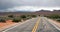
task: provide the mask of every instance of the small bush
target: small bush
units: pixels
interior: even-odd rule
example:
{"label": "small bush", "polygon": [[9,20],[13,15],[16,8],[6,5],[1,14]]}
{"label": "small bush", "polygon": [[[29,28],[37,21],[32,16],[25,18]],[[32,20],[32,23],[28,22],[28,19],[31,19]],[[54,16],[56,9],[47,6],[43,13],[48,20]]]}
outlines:
{"label": "small bush", "polygon": [[19,16],[22,18],[26,18],[26,15],[21,15],[23,16]]}
{"label": "small bush", "polygon": [[36,17],[36,15],[31,15],[32,17]]}
{"label": "small bush", "polygon": [[6,22],[5,19],[0,19],[0,22],[4,22],[2,23]]}
{"label": "small bush", "polygon": [[60,19],[58,19],[57,22],[60,22]]}
{"label": "small bush", "polygon": [[8,17],[13,18],[14,16],[13,15],[9,15]]}
{"label": "small bush", "polygon": [[60,16],[58,15],[52,15],[51,17],[56,19],[59,18],[60,18]]}
{"label": "small bush", "polygon": [[13,19],[12,23],[13,22],[21,22],[21,19]]}
{"label": "small bush", "polygon": [[60,19],[55,19],[58,21],[60,21]]}
{"label": "small bush", "polygon": [[59,15],[49,15],[51,16],[46,16],[46,17],[54,19],[59,19],[60,17]]}
{"label": "small bush", "polygon": [[38,16],[40,16],[39,14]]}
{"label": "small bush", "polygon": [[31,15],[27,15],[27,19],[30,19],[31,17]]}
{"label": "small bush", "polygon": [[59,21],[60,21],[60,20],[56,20]]}

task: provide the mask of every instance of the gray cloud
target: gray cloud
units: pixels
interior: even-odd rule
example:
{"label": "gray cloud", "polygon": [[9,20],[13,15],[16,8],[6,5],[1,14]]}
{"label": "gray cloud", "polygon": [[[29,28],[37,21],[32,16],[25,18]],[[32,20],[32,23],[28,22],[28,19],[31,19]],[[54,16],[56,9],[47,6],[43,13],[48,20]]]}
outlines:
{"label": "gray cloud", "polygon": [[60,0],[0,0],[0,10],[2,10],[15,7],[18,6],[34,6],[47,7],[60,7]]}

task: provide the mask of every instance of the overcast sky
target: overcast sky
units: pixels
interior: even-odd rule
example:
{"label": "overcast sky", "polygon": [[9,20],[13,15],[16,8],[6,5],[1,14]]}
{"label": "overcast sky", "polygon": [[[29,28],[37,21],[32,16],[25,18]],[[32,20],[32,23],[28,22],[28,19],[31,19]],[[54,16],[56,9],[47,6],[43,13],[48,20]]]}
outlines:
{"label": "overcast sky", "polygon": [[46,9],[50,10],[55,9],[60,9],[60,0],[0,0],[0,12],[7,11],[5,12],[13,11],[11,12],[16,11],[34,11],[42,9]]}

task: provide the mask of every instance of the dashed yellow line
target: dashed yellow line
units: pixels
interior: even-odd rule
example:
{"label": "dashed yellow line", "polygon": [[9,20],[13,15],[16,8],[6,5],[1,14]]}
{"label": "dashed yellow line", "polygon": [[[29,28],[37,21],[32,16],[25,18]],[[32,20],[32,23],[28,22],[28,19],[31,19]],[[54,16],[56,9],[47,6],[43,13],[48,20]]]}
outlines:
{"label": "dashed yellow line", "polygon": [[39,18],[36,23],[32,31],[32,32],[36,32],[36,30],[37,30],[40,19],[41,18]]}

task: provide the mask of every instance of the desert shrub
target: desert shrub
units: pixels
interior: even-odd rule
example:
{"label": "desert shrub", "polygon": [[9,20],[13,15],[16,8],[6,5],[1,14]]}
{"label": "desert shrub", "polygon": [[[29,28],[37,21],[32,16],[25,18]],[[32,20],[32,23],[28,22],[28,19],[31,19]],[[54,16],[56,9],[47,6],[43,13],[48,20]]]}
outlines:
{"label": "desert shrub", "polygon": [[21,22],[21,19],[13,19],[12,23],[13,22],[17,22],[15,23],[20,22]]}
{"label": "desert shrub", "polygon": [[52,14],[54,15],[44,16],[55,20],[57,20],[57,22],[60,22],[60,15]]}
{"label": "desert shrub", "polygon": [[32,17],[36,17],[36,15],[31,15]]}
{"label": "desert shrub", "polygon": [[30,15],[27,15],[27,17],[30,17]]}
{"label": "desert shrub", "polygon": [[57,19],[57,22],[60,22],[60,19]]}
{"label": "desert shrub", "polygon": [[5,19],[0,19],[0,22],[4,22],[2,23],[6,22]]}
{"label": "desert shrub", "polygon": [[48,15],[50,16],[46,16],[46,17],[54,19],[56,19],[60,18],[60,16],[58,15]]}
{"label": "desert shrub", "polygon": [[58,15],[53,15],[50,17],[55,18],[57,18],[55,19],[60,18],[60,16]]}
{"label": "desert shrub", "polygon": [[40,16],[39,14],[38,16]]}
{"label": "desert shrub", "polygon": [[22,19],[26,18],[26,15],[22,15],[22,16],[19,17],[22,18],[24,18]]}
{"label": "desert shrub", "polygon": [[8,15],[8,17],[13,18],[15,16],[11,15]]}
{"label": "desert shrub", "polygon": [[30,19],[31,17],[31,15],[27,15],[27,19]]}
{"label": "desert shrub", "polygon": [[60,19],[58,20],[56,21],[60,21]]}

